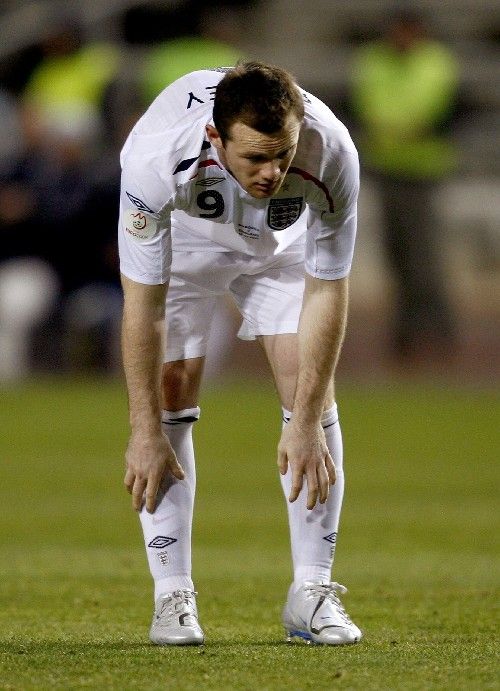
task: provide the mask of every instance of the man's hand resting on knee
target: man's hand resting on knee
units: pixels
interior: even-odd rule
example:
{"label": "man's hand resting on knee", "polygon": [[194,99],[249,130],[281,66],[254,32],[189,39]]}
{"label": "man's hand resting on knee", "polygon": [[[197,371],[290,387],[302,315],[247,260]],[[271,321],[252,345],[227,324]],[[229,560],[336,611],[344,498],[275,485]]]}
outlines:
{"label": "man's hand resting on knee", "polygon": [[329,486],[335,484],[335,468],[326,443],[324,431],[320,424],[312,425],[307,427],[294,425],[293,419],[284,427],[278,447],[278,463],[280,474],[285,475],[289,466],[292,474],[291,492],[289,498],[289,502],[294,502],[298,497],[302,488],[304,475],[307,483],[307,509],[313,509],[319,499],[320,505],[326,502],[329,492]]}
{"label": "man's hand resting on knee", "polygon": [[143,505],[145,492],[145,504],[148,512],[153,513],[156,506],[156,497],[162,481],[166,474],[170,473],[179,480],[184,479],[184,473],[167,438],[160,432],[153,434],[135,433],[131,435],[126,454],[126,471],[124,483],[128,491],[132,496],[133,509],[140,511]]}

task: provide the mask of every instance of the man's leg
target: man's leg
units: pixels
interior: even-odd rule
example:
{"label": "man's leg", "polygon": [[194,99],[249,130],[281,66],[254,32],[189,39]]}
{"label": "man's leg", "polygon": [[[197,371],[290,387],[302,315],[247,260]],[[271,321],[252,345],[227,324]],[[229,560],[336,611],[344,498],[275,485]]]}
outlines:
{"label": "man's leg", "polygon": [[204,358],[200,357],[164,363],[162,375],[162,394],[163,400],[162,423],[163,432],[168,438],[185,475],[184,480],[178,480],[172,476],[165,477],[159,494],[155,513],[149,514],[144,507],[140,514],[150,571],[154,581],[155,607],[150,637],[153,642],[162,645],[172,645],[201,644],[205,638],[199,625],[193,581],[191,575],[191,535],[196,479],[192,431],[193,423],[199,418],[198,395],[203,368]]}
{"label": "man's leg", "polygon": [[[294,576],[294,586],[297,590],[305,580],[329,582],[330,578],[344,488],[342,436],[332,386],[328,392],[322,420],[326,441],[336,469],[336,482],[330,489],[329,496],[325,504],[317,504],[314,509],[308,510],[306,506],[306,487],[294,503],[287,503],[290,531]],[[272,369],[278,392],[283,408],[283,424],[288,424],[293,406],[298,362],[297,357],[297,337],[294,333],[262,337],[263,344]],[[285,497],[289,497],[291,485],[291,473],[289,469],[285,476],[280,476]]]}
{"label": "man's leg", "polygon": [[175,241],[172,256],[172,274],[167,295],[166,310],[166,346],[162,376],[163,432],[168,438],[185,473],[185,479],[179,482],[170,476],[165,479],[154,514],[141,511],[141,519],[150,568],[155,584],[155,611],[150,636],[153,641],[160,644],[195,644],[203,641],[203,634],[198,624],[194,589],[191,574],[191,533],[195,488],[195,461],[192,437],[193,423],[199,418],[198,397],[210,332],[218,297],[224,293],[228,284],[239,272],[238,261],[233,253],[212,252],[209,248],[186,252],[176,250]]}
{"label": "man's leg", "polygon": [[[290,635],[296,635],[311,641],[335,645],[355,642],[361,638],[361,632],[351,621],[345,612],[338,598],[338,591],[345,592],[344,587],[330,581],[344,489],[343,458],[342,438],[332,383],[329,388],[321,421],[327,445],[335,465],[336,481],[330,489],[327,501],[323,504],[317,504],[314,509],[308,510],[306,505],[307,491],[305,484],[297,500],[292,503],[288,502],[291,486],[291,473],[289,468],[287,474],[280,477],[287,504],[294,576],[283,617],[285,626]],[[273,374],[283,409],[283,424],[287,424],[291,416],[295,392],[298,366],[297,337],[294,333],[270,336],[263,336],[262,340]]]}
{"label": "man's leg", "polygon": [[192,433],[193,423],[199,418],[198,395],[203,368],[204,357],[164,363],[162,378],[162,393],[163,401],[162,424],[163,432],[168,438],[185,473],[185,480],[177,480],[171,475],[165,478],[160,491],[155,512],[151,515],[143,507],[140,516],[151,574],[154,580],[155,600],[162,594],[181,588],[194,589],[191,577],[191,531],[196,479]]}
{"label": "man's leg", "polygon": [[435,183],[427,181],[408,181],[381,176],[380,183],[385,218],[384,233],[384,245],[389,267],[395,279],[396,303],[394,314],[394,334],[393,341],[394,353],[397,357],[415,359],[433,357],[441,359],[450,357],[454,339],[454,320],[447,296],[439,253],[439,230],[433,208]]}

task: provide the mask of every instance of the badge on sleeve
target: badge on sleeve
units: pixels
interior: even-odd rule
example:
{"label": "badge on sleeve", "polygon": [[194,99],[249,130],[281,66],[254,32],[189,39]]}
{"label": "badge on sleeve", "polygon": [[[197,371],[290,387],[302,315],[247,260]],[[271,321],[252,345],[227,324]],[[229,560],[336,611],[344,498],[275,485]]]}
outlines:
{"label": "badge on sleeve", "polygon": [[137,242],[146,242],[154,237],[158,229],[158,222],[150,215],[136,209],[128,209],[124,215],[124,225],[125,231],[131,235]]}

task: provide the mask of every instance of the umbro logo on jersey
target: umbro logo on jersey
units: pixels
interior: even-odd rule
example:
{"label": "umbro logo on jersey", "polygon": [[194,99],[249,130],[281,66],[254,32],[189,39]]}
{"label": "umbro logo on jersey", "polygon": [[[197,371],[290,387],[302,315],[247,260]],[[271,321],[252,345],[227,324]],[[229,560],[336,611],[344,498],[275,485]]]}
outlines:
{"label": "umbro logo on jersey", "polygon": [[280,231],[290,226],[297,221],[301,214],[303,201],[303,197],[295,197],[293,198],[278,198],[269,200],[267,223],[272,230]]}
{"label": "umbro logo on jersey", "polygon": [[159,549],[162,549],[173,544],[173,543],[177,542],[177,539],[165,536],[157,536],[148,543],[148,547]]}
{"label": "umbro logo on jersey", "polygon": [[144,211],[151,213],[155,212],[151,209],[140,199],[128,192],[126,192],[127,195],[130,200],[139,210]]}
{"label": "umbro logo on jersey", "polygon": [[210,178],[203,179],[196,182],[196,186],[209,187],[217,184],[220,182],[224,181],[225,178],[221,177],[208,177]]}
{"label": "umbro logo on jersey", "polygon": [[337,537],[337,533],[335,532],[332,533],[322,538],[333,545],[335,545]]}

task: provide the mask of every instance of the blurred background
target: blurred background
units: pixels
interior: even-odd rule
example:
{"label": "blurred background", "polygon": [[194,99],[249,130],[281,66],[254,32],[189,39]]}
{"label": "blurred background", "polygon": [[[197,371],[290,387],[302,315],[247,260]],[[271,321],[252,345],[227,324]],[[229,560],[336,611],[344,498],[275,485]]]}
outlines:
{"label": "blurred background", "polygon": [[[347,376],[359,379],[420,374],[471,382],[491,383],[500,372],[500,239],[499,72],[500,8],[495,0],[387,1],[220,0],[106,1],[0,0],[0,382],[11,383],[40,372],[119,374],[119,327],[121,312],[116,236],[119,183],[119,151],[130,128],[163,87],[186,72],[206,66],[231,65],[240,57],[266,60],[288,68],[303,87],[323,99],[349,128],[360,151],[362,171],[358,240],[351,286],[351,317],[340,370]],[[223,302],[214,327],[207,377],[263,372],[262,356],[254,345],[236,342],[237,318],[232,307]]]}

